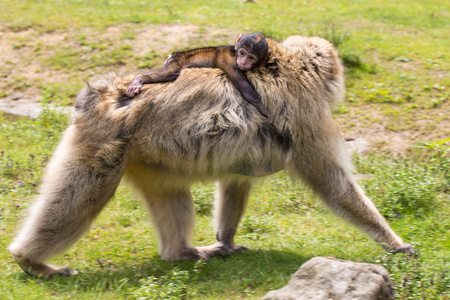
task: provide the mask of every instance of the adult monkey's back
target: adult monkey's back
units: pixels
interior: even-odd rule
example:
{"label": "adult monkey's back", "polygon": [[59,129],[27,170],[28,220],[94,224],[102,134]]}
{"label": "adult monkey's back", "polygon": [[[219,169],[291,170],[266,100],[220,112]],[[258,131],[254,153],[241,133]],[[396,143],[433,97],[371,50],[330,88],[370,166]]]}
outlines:
{"label": "adult monkey's back", "polygon": [[[394,251],[413,252],[411,246],[404,243],[392,230],[352,177],[352,166],[331,113],[332,106],[342,99],[344,91],[343,68],[333,47],[324,39],[293,36],[280,43],[268,39],[272,52],[269,61],[246,74],[275,120],[275,124],[269,124],[254,107],[243,101],[239,93],[219,69],[185,69],[175,82],[145,86],[142,93],[132,100],[122,96],[131,78],[115,78],[88,85],[78,96],[73,122],[66,131],[46,171],[38,200],[32,207],[22,229],[9,248],[19,264],[29,274],[51,276],[55,274],[70,275],[75,274],[71,269],[44,264],[46,260],[65,250],[78,240],[115,192],[123,175],[143,198],[158,232],[160,253],[163,259],[173,260],[207,258],[216,255],[227,255],[245,248],[234,244],[235,232],[246,206],[252,183],[256,178],[286,168],[293,177],[300,177],[318,194],[331,209],[363,230],[376,241],[384,244]],[[205,247],[193,247],[190,243],[194,222],[194,206],[189,186],[199,180],[219,180],[219,185],[215,207],[215,218],[218,243]]]}

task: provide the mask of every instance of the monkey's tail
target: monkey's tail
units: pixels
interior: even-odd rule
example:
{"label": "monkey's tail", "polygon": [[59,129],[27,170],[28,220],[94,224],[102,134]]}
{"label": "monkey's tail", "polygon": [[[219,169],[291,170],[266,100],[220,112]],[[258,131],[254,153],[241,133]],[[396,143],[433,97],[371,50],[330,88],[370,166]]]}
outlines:
{"label": "monkey's tail", "polygon": [[99,96],[106,91],[108,87],[108,83],[105,79],[94,83],[91,83],[85,80],[86,86],[82,89],[77,97],[75,104],[75,113],[85,113],[93,110],[98,103],[100,98]]}
{"label": "monkey's tail", "polygon": [[84,113],[92,111],[97,105],[104,97],[102,96],[111,93],[117,92],[118,89],[116,81],[117,77],[116,74],[112,72],[108,74],[107,78],[97,81],[93,83],[88,81],[89,80],[84,80],[86,85],[80,92],[76,99],[75,106],[75,113]]}

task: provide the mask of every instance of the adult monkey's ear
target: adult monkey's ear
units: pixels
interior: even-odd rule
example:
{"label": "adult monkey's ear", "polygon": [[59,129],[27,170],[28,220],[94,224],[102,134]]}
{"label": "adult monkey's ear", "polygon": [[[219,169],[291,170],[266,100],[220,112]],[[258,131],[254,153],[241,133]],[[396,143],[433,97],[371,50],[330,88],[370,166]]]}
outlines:
{"label": "adult monkey's ear", "polygon": [[237,46],[242,37],[242,33],[241,32],[237,38],[236,39],[235,44],[235,48],[237,51]]}

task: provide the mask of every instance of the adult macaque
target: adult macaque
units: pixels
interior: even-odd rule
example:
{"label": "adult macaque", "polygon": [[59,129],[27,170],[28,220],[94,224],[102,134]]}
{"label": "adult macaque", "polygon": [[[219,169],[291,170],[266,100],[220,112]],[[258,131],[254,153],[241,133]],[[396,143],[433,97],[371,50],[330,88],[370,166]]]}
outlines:
{"label": "adult macaque", "polygon": [[253,33],[243,36],[240,34],[236,40],[235,45],[228,45],[195,49],[181,52],[176,52],[172,53],[161,68],[142,74],[136,76],[127,89],[126,94],[129,97],[133,97],[140,92],[143,84],[172,81],[177,79],[182,69],[189,68],[219,68],[223,70],[235,85],[246,100],[251,104],[257,108],[260,113],[267,117],[269,117],[263,108],[261,100],[258,94],[248,80],[243,71],[247,71],[257,66],[268,58],[270,50],[263,35],[259,33]]}
{"label": "adult macaque", "polygon": [[[29,274],[50,277],[54,275],[71,275],[75,273],[66,267],[58,267],[46,264],[47,260],[69,248],[87,231],[93,221],[112,197],[123,176],[144,200],[159,237],[159,251],[162,259],[175,260],[207,258],[216,255],[228,255],[246,248],[233,243],[236,230],[245,210],[255,176],[264,176],[285,168],[292,177],[301,179],[311,187],[334,212],[360,228],[375,240],[396,252],[413,252],[413,248],[396,235],[353,178],[350,158],[338,129],[332,117],[332,107],[343,98],[344,86],[343,66],[331,44],[324,39],[293,36],[280,43],[267,39],[271,54],[268,60],[258,68],[258,72],[248,72],[248,79],[258,92],[264,105],[278,121],[270,126],[261,114],[244,103],[231,82],[217,69],[188,69],[182,72],[178,80],[162,84],[146,85],[138,99],[123,104],[123,94],[132,78],[115,78],[88,85],[77,97],[74,117],[46,170],[38,199],[31,207],[21,230],[9,249],[23,270]],[[190,187],[196,181],[219,180],[215,206],[216,244],[204,247],[195,247],[191,244],[195,213]]]}

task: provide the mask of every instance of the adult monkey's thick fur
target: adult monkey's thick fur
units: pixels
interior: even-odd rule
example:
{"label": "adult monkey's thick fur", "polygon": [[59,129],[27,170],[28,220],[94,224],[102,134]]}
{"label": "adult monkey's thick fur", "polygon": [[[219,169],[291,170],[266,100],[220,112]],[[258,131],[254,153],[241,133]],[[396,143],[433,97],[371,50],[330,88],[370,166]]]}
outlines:
{"label": "adult monkey's thick fur", "polygon": [[[356,225],[374,239],[395,251],[412,252],[412,248],[395,234],[355,181],[351,173],[352,166],[337,127],[332,118],[332,106],[342,99],[344,92],[343,66],[331,44],[320,38],[293,36],[280,43],[268,39],[272,52],[269,61],[246,74],[275,120],[275,125],[270,124],[255,108],[244,101],[231,82],[217,69],[185,69],[175,82],[147,85],[139,96],[131,100],[121,96],[132,77],[111,79],[88,85],[78,96],[73,122],[66,131],[46,171],[38,200],[32,207],[21,231],[9,248],[19,264],[27,273],[44,276],[75,274],[71,269],[44,264],[46,260],[65,250],[80,238],[113,195],[122,177],[126,178],[143,198],[158,232],[160,252],[163,259],[179,260],[205,258],[215,255],[227,255],[245,248],[234,244],[233,238],[246,206],[252,184],[256,176],[286,168],[293,177],[300,177],[317,193],[334,212]],[[218,242],[211,246],[194,248],[190,243],[194,222],[194,206],[189,186],[199,180],[219,180],[215,211]]]}

